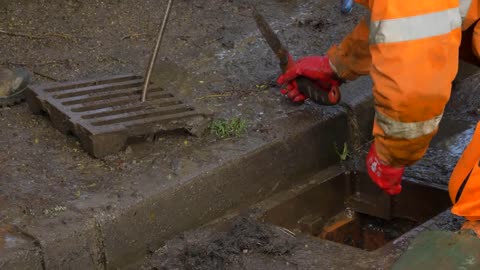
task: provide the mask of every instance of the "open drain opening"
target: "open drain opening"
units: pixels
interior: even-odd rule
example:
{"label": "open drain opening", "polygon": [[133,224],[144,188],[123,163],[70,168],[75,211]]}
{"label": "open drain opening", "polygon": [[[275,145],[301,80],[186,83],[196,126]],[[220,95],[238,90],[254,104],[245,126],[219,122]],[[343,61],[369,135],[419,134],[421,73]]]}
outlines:
{"label": "open drain opening", "polygon": [[395,218],[391,220],[386,220],[368,215],[354,212],[348,209],[346,214],[342,213],[335,217],[322,227],[321,231],[313,233],[306,231],[305,232],[322,239],[348,245],[369,251],[375,250],[383,246],[419,225],[416,221],[412,221],[407,219]]}
{"label": "open drain opening", "polygon": [[280,203],[269,210],[262,216],[262,221],[286,228],[296,233],[308,234],[316,238],[335,242],[369,251],[373,251],[382,247],[449,208],[451,204],[447,190],[438,187],[404,180],[404,189],[400,195],[393,197],[387,196],[371,182],[366,174],[346,173],[311,187],[294,197]]}

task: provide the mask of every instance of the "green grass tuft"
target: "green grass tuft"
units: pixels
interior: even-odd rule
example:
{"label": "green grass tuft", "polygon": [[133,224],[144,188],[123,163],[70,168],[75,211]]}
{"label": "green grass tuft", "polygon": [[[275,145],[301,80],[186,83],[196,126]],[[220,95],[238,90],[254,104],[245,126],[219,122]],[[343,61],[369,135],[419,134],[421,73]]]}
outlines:
{"label": "green grass tuft", "polygon": [[341,161],[346,161],[350,155],[347,143],[344,143],[342,151],[340,152],[338,148],[336,143],[334,144],[335,150]]}
{"label": "green grass tuft", "polygon": [[211,133],[221,139],[233,137],[238,137],[242,135],[246,132],[247,128],[247,122],[240,118],[236,117],[228,120],[222,119],[218,119],[213,121],[210,125],[210,129]]}

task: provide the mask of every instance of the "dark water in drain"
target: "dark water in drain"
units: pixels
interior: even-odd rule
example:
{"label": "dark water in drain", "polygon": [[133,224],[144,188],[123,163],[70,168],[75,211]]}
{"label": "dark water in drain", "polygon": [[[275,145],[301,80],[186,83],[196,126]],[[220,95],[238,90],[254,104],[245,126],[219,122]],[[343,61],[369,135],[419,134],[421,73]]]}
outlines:
{"label": "dark water in drain", "polygon": [[419,225],[418,222],[397,218],[390,220],[385,220],[367,215],[363,214],[355,214],[354,218],[337,221],[333,224],[325,228],[324,232],[319,235],[320,238],[348,245],[370,251],[376,250],[381,247]]}

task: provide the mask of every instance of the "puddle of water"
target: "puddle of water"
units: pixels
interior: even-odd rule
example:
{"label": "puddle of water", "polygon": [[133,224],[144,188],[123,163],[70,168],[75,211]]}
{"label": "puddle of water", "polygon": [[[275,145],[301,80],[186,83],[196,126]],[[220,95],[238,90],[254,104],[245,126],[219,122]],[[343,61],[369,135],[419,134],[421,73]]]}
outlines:
{"label": "puddle of water", "polygon": [[15,227],[7,225],[3,225],[5,226],[0,226],[0,251],[15,248],[20,246],[28,242],[27,240],[18,233],[16,232]]}

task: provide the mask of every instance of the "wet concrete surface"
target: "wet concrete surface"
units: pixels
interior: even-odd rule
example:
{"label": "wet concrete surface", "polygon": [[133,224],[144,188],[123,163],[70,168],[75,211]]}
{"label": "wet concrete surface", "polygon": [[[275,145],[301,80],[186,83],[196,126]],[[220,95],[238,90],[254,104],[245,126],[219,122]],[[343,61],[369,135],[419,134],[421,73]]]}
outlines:
{"label": "wet concrete surface", "polygon": [[[218,144],[214,138],[166,137],[153,144],[149,143],[132,147],[124,153],[99,160],[92,159],[83,152],[75,138],[61,135],[53,129],[45,117],[31,115],[24,105],[1,111],[2,135],[2,175],[0,199],[0,217],[7,222],[26,222],[40,216],[55,216],[57,209],[64,210],[68,201],[82,201],[94,197],[96,193],[106,192],[115,198],[136,196],[139,183],[131,177],[143,172],[155,172],[159,175],[164,175],[167,182],[180,173],[188,173],[221,158],[218,154],[210,155],[199,150],[206,146]],[[278,94],[278,89],[258,86],[270,83],[279,73],[277,61],[261,38],[245,4],[233,1],[176,1],[154,79],[165,82],[165,89],[174,90],[185,99],[216,113],[216,117],[240,116],[248,121],[251,140],[245,144],[250,146],[277,136],[271,126],[272,120],[283,118],[296,111],[315,110],[311,105],[294,106]],[[166,1],[127,1],[113,2],[91,1],[52,2],[47,5],[25,1],[8,2],[1,14],[4,28],[10,32],[24,34],[28,36],[1,35],[0,62],[9,66],[26,66],[36,73],[34,84],[50,80],[40,74],[62,81],[126,73],[142,73],[150,52]],[[351,29],[360,15],[344,17],[330,10],[337,10],[337,2],[309,1],[300,3],[293,1],[269,1],[258,4],[275,29],[280,31],[295,56],[321,53]],[[320,116],[338,111],[334,108],[318,110]],[[250,147],[235,144],[236,152]],[[221,155],[228,156],[229,150],[225,149]]]}
{"label": "wet concrete surface", "polygon": [[[210,135],[203,138],[183,136],[166,136],[153,141],[134,145],[123,152],[103,159],[93,159],[81,149],[76,137],[59,134],[46,117],[32,115],[24,104],[0,112],[0,171],[0,220],[6,224],[13,224],[20,230],[35,235],[38,245],[33,247],[34,258],[41,257],[43,266],[52,269],[75,265],[95,269],[114,268],[153,251],[177,229],[181,231],[205,222],[221,214],[229,206],[248,197],[250,201],[257,199],[237,192],[235,184],[230,188],[227,199],[221,192],[226,188],[219,179],[207,182],[202,189],[197,186],[189,192],[181,185],[202,173],[208,174],[219,165],[240,160],[254,168],[253,164],[240,159],[247,153],[258,153],[272,145],[283,151],[264,153],[285,165],[274,176],[291,184],[293,177],[288,174],[294,171],[287,158],[275,156],[304,151],[310,155],[316,148],[325,151],[315,156],[319,161],[307,161],[301,171],[308,171],[332,160],[335,155],[331,147],[336,139],[341,146],[344,140],[345,112],[343,107],[319,107],[309,103],[301,106],[293,105],[279,94],[272,82],[279,73],[278,63],[261,37],[243,1],[176,1],[154,79],[170,90],[221,117],[240,116],[248,121],[248,133],[242,138],[219,140]],[[0,63],[11,67],[25,66],[35,73],[34,85],[53,80],[62,81],[143,72],[167,1],[72,1],[34,2],[23,0],[6,3],[0,15],[0,29],[19,35],[0,34]],[[323,53],[332,43],[337,42],[350,30],[364,13],[357,8],[351,16],[341,16],[338,1],[271,1],[257,3],[260,9],[292,50],[294,56]],[[371,114],[370,80],[362,79],[343,88],[346,105],[360,105],[365,116]],[[291,267],[306,264],[322,269],[322,261],[309,258],[326,248],[345,252],[334,245],[320,247],[306,239]],[[289,144],[297,141],[299,134],[309,139],[320,138],[328,133],[332,135],[310,147],[304,141],[300,150]],[[266,196],[277,191],[278,185],[269,183],[262,188],[253,185],[248,191]],[[368,138],[371,117],[359,117],[363,140]],[[207,194],[210,189],[218,196],[216,203],[202,201],[195,194]],[[196,215],[194,221],[185,218],[178,221],[183,227],[166,219],[176,212],[187,217]],[[270,257],[255,257],[257,267],[263,261],[278,266]],[[337,261],[338,266],[348,266],[351,260],[361,258],[353,256]],[[361,261],[367,269],[376,263],[372,258]],[[227,179],[236,177],[239,171],[232,167]],[[330,121],[340,123],[327,125],[327,131],[317,124]],[[149,227],[141,239],[134,234],[143,230],[143,226]],[[200,213],[190,206],[199,204],[206,210]],[[267,169],[271,164],[264,156],[261,160]],[[443,226],[451,226],[450,219],[445,217]],[[260,179],[261,173],[244,175]],[[191,193],[191,201],[184,198]],[[169,196],[162,197],[166,190]]]}
{"label": "wet concrete surface", "polygon": [[445,118],[442,122],[438,133],[436,137],[432,142],[431,145],[426,154],[420,161],[413,166],[408,168],[405,173],[405,178],[412,179],[419,181],[429,182],[444,185],[448,185],[448,183],[450,176],[465,148],[471,140],[476,123],[460,120]]}
{"label": "wet concrete surface", "polygon": [[[345,125],[344,109],[340,107],[320,108],[308,103],[301,106],[293,105],[279,94],[272,82],[279,73],[278,63],[258,32],[246,6],[241,1],[177,1],[154,76],[165,88],[221,117],[239,116],[248,121],[248,133],[241,138],[219,140],[210,135],[203,138],[174,135],[132,146],[120,154],[94,160],[83,151],[75,137],[62,135],[53,128],[46,117],[32,115],[24,105],[0,111],[1,139],[0,220],[36,237],[45,267],[54,269],[82,265],[89,268],[115,267],[140,257],[159,246],[160,241],[175,231],[204,222],[241,201],[253,200],[252,194],[264,196],[292,180],[289,171],[298,170],[290,165],[274,173],[284,180],[259,188],[256,184],[243,193],[226,198],[219,192],[228,187],[218,181],[218,205],[206,206],[205,211],[196,211],[197,221],[179,220],[182,226],[160,219],[177,213],[191,217],[189,206],[195,196],[178,203],[163,200],[164,191],[177,189],[202,173],[207,174],[220,165],[241,159],[246,153],[260,153],[272,145],[283,153],[304,151],[309,154],[318,147],[327,147],[325,152],[317,152],[317,158],[305,162],[299,170],[308,171],[324,162],[332,163],[334,138],[343,144],[343,133],[295,150],[282,140],[308,133],[304,138],[321,138],[325,132],[315,125],[340,117],[341,121],[327,127],[341,133]],[[34,85],[55,80],[62,81],[84,79],[129,73],[143,73],[167,1],[92,1],[73,1],[48,3],[24,1],[7,2],[1,14],[1,28],[13,34],[1,34],[0,63],[11,67],[25,66],[34,72]],[[257,5],[288,44],[295,56],[323,53],[333,42],[337,42],[359,21],[360,13],[345,17],[336,12],[339,3],[335,1],[265,1]],[[346,87],[345,101],[350,104],[362,104],[369,99],[370,81],[364,80]],[[211,185],[192,187],[196,194],[206,194]],[[154,235],[153,228],[164,225],[166,233]],[[163,204],[173,209],[163,210]],[[231,179],[236,179],[232,169]],[[147,233],[142,226],[150,228]]]}

